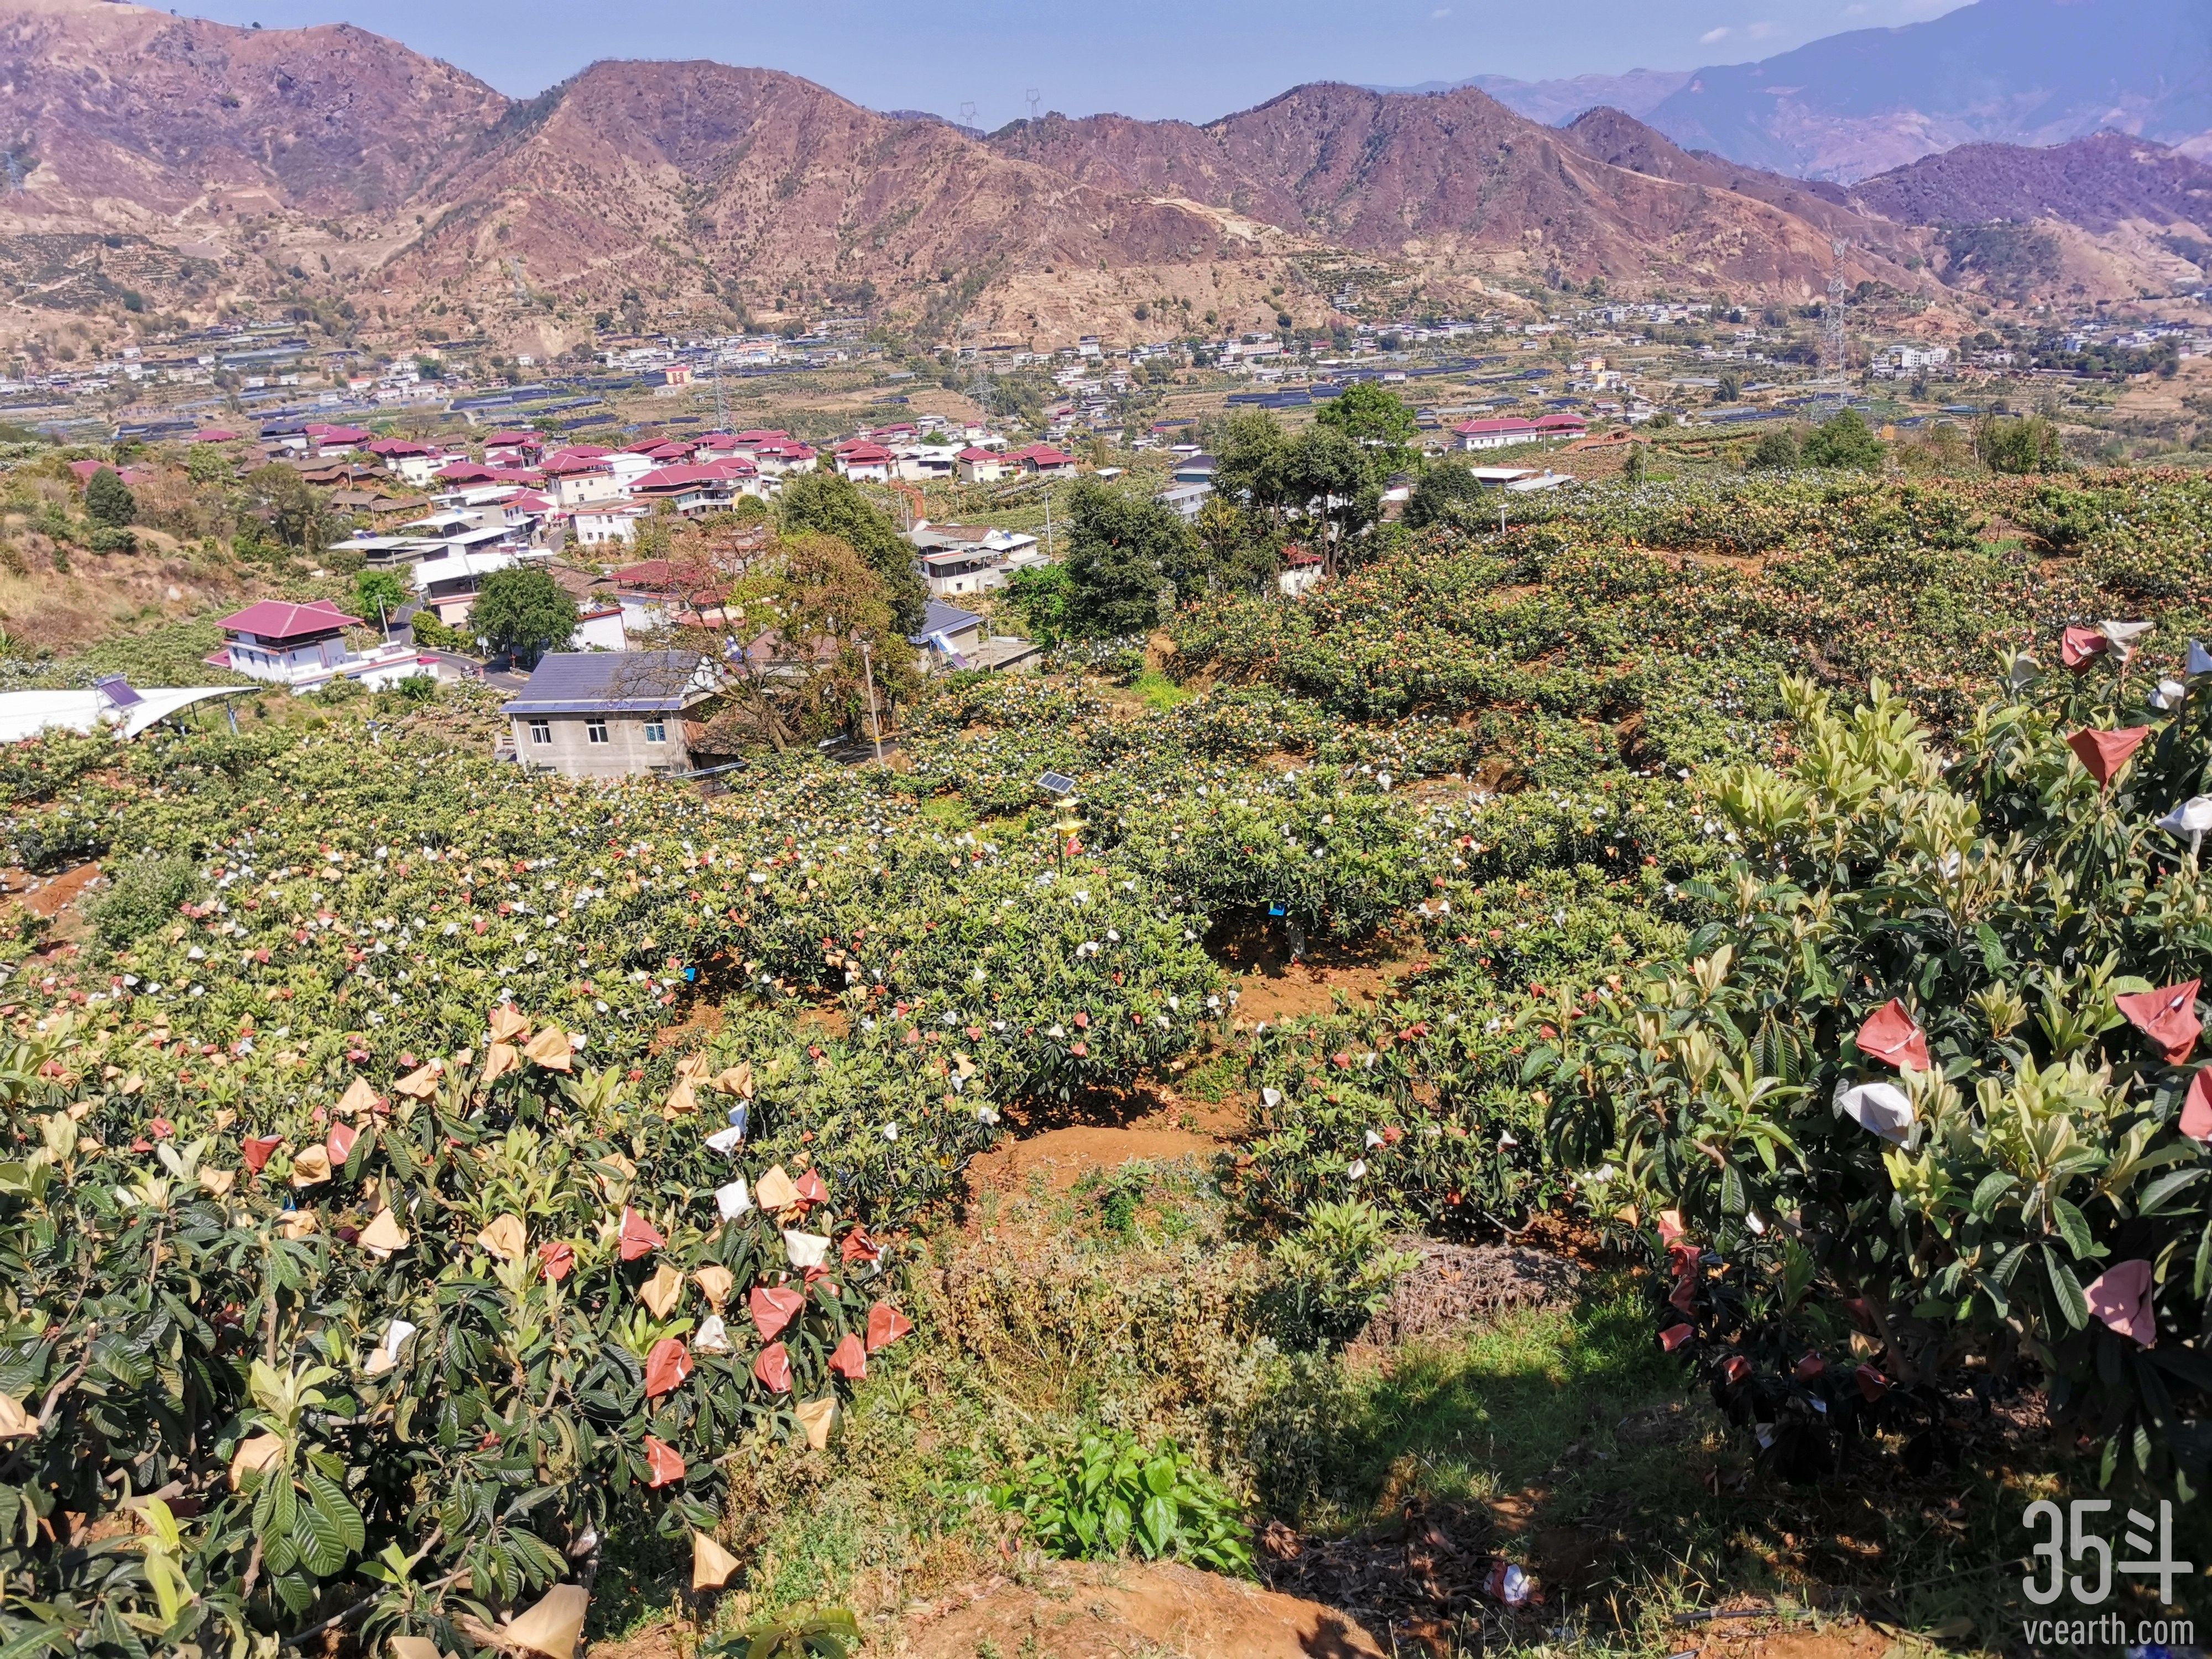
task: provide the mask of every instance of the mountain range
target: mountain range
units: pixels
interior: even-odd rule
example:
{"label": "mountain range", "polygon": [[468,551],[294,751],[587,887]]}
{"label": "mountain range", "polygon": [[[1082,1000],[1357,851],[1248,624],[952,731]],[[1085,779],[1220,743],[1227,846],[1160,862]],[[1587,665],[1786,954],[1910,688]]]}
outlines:
{"label": "mountain range", "polygon": [[1407,94],[1319,82],[1207,125],[1054,114],[981,136],[916,112],[877,113],[790,74],[704,62],[600,62],[532,100],[512,100],[459,70],[356,27],[246,30],[109,0],[15,0],[0,24],[0,136],[10,185],[0,193],[0,267],[15,295],[0,333],[35,331],[52,312],[137,302],[199,312],[247,296],[368,311],[372,326],[490,334],[520,349],[557,353],[606,319],[708,326],[864,309],[936,338],[1056,342],[1095,331],[1125,337],[1329,320],[1341,300],[1388,318],[1419,304],[1503,304],[1516,284],[1801,301],[1826,289],[1842,240],[1844,277],[1937,302],[1988,278],[1944,228],[2010,216],[2051,225],[2054,248],[2029,274],[2049,295],[2106,298],[2202,275],[2174,250],[2203,245],[2212,171],[2149,140],[2106,137],[2045,149],[1979,145],[1844,186],[1688,149],[1621,109],[1597,108],[1553,128],[1474,88]]}
{"label": "mountain range", "polygon": [[1486,75],[1467,81],[1533,119],[1558,124],[1599,104],[1621,108],[1685,146],[1795,176],[1852,182],[1960,144],[1992,142],[2046,147],[2110,130],[2212,155],[2212,8],[2200,0],[1978,0],[1923,23],[1839,33],[1756,63],[1532,82]]}

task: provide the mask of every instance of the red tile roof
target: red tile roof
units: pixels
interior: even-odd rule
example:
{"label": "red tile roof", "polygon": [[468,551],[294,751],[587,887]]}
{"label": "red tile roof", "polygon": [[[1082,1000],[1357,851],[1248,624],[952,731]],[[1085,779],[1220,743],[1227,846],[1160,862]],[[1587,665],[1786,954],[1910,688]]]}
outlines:
{"label": "red tile roof", "polygon": [[328,601],[318,600],[304,604],[265,599],[221,620],[219,626],[228,634],[252,634],[264,639],[278,640],[327,633],[343,627],[364,625],[362,618],[346,615]]}
{"label": "red tile roof", "polygon": [[633,490],[644,493],[684,489],[699,484],[722,483],[728,476],[717,466],[672,465],[660,468],[641,476],[632,484]]}

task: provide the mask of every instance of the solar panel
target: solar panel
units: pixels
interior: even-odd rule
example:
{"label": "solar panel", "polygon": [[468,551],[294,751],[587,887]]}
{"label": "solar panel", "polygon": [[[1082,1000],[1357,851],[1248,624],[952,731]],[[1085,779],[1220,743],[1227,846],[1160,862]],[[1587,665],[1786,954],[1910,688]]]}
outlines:
{"label": "solar panel", "polygon": [[95,688],[110,705],[119,709],[138,706],[144,701],[142,696],[131,686],[123,676],[110,676],[95,681]]}
{"label": "solar panel", "polygon": [[1053,795],[1063,798],[1072,793],[1077,787],[1075,780],[1064,775],[1052,771],[1047,771],[1037,781],[1038,787]]}

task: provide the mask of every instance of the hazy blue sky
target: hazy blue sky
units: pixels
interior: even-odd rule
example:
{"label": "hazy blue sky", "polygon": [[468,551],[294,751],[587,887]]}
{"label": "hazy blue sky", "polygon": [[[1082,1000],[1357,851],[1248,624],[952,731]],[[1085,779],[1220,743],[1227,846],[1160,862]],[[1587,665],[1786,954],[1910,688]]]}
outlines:
{"label": "hazy blue sky", "polygon": [[286,27],[349,20],[464,68],[510,94],[531,95],[600,58],[702,58],[793,71],[873,108],[924,108],[958,119],[966,103],[986,128],[1027,114],[1031,88],[1045,110],[1203,120],[1249,106],[1302,82],[1328,79],[1395,86],[1497,73],[1534,78],[1753,60],[1841,30],[1920,21],[1954,8],[1959,0],[946,0],[905,6],[840,0],[706,4],[685,0],[214,0],[178,8],[229,22]]}

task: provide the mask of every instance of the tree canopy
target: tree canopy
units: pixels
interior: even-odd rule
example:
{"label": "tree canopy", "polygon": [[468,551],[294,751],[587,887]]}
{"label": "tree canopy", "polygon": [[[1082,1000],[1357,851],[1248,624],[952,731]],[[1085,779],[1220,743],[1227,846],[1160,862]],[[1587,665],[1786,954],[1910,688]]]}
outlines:
{"label": "tree canopy", "polygon": [[134,495],[113,469],[103,465],[93,473],[85,488],[85,503],[88,515],[94,524],[112,529],[126,528],[131,522],[137,509]]}
{"label": "tree canopy", "polygon": [[1790,470],[1799,464],[1799,447],[1795,434],[1789,428],[1782,428],[1764,432],[1754,446],[1746,464],[1749,470]]}
{"label": "tree canopy", "polygon": [[578,616],[574,601],[547,570],[515,568],[492,573],[483,578],[470,618],[474,634],[495,647],[518,655],[534,655],[545,650],[564,648],[575,631]]}
{"label": "tree canopy", "polygon": [[1415,414],[1397,396],[1374,381],[1359,381],[1350,386],[1316,413],[1316,424],[1331,428],[1364,447],[1374,450],[1389,468],[1397,470],[1410,465],[1419,433]]}
{"label": "tree canopy", "polygon": [[1803,463],[1811,466],[1872,471],[1881,471],[1886,453],[1884,445],[1856,410],[1844,408],[1824,423],[1807,438],[1801,453]]}
{"label": "tree canopy", "polygon": [[1233,416],[1226,424],[1214,478],[1215,491],[1226,500],[1266,515],[1278,530],[1289,517],[1319,521],[1323,550],[1333,559],[1343,543],[1379,518],[1384,463],[1382,452],[1365,447],[1338,425],[1315,424],[1292,437],[1267,414],[1251,413]]}
{"label": "tree canopy", "polygon": [[886,514],[870,502],[849,480],[836,473],[817,471],[788,481],[779,501],[780,529],[788,537],[813,532],[836,537],[855,551],[880,578],[901,635],[914,633],[921,626],[927,599],[927,588],[919,574],[914,550]]}
{"label": "tree canopy", "polygon": [[1419,529],[1453,520],[1455,507],[1471,507],[1479,502],[1484,489],[1466,465],[1446,463],[1428,466],[1414,484],[1407,500],[1403,521],[1409,529]]}
{"label": "tree canopy", "polygon": [[407,602],[409,595],[405,584],[392,571],[364,569],[355,574],[353,604],[365,620],[380,618],[388,621]]}
{"label": "tree canopy", "polygon": [[1067,607],[1070,631],[1088,637],[1112,637],[1145,633],[1159,623],[1182,584],[1194,576],[1194,544],[1188,528],[1170,507],[1085,479],[1069,491],[1069,552],[1066,562],[1072,589]]}

